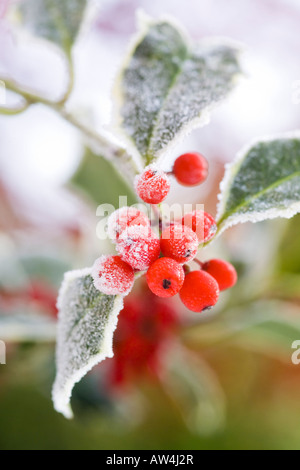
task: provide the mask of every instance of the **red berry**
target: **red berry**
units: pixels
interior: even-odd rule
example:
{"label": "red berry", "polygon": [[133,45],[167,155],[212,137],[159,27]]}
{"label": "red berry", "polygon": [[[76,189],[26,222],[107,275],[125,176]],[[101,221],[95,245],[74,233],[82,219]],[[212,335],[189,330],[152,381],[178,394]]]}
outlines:
{"label": "red berry", "polygon": [[134,283],[134,272],[132,268],[118,256],[102,256],[95,261],[92,270],[92,275],[94,282],[94,286],[103,293],[109,295],[128,294],[132,288]]}
{"label": "red berry", "polygon": [[212,307],[217,303],[219,296],[219,287],[217,282],[214,278],[204,271],[194,271],[187,274],[185,278],[184,284],[180,292],[180,297],[184,305],[190,310],[196,312],[201,312]]}
{"label": "red berry", "polygon": [[176,159],[173,169],[173,173],[180,184],[188,186],[194,186],[202,183],[206,180],[208,173],[208,161],[200,154],[195,152],[193,153],[187,153],[182,155]]}
{"label": "red berry", "polygon": [[147,282],[150,289],[154,294],[160,297],[171,297],[177,294],[180,290],[183,284],[185,275],[182,266],[174,260],[170,258],[160,258],[151,265],[147,273]]}
{"label": "red berry", "polygon": [[212,239],[215,235],[217,230],[217,225],[215,220],[212,215],[203,211],[194,211],[187,214],[183,217],[182,222],[184,225],[192,229],[196,234],[200,243],[205,243]]}
{"label": "red berry", "polygon": [[124,207],[119,209],[112,213],[108,220],[107,227],[107,231],[109,236],[112,241],[117,241],[121,233],[125,229],[129,226],[136,225],[141,226],[150,227],[150,222],[146,214],[137,209],[133,207]]}
{"label": "red berry", "polygon": [[197,253],[199,243],[196,234],[188,227],[182,225],[176,224],[172,225],[164,230],[161,236],[161,250],[164,256],[168,257],[173,259],[179,263],[184,264],[194,259]]}
{"label": "red berry", "polygon": [[154,165],[150,165],[145,169],[143,173],[136,178],[135,183],[136,192],[143,201],[150,204],[158,204],[162,202],[167,196],[170,190],[170,182],[168,176],[164,172],[160,170]]}
{"label": "red berry", "polygon": [[236,283],[238,278],[237,273],[233,265],[223,260],[218,259],[214,259],[205,263],[201,268],[215,278],[219,285],[220,291],[222,291],[233,287]]}
{"label": "red berry", "polygon": [[145,270],[159,257],[160,251],[160,242],[158,237],[149,227],[137,226],[129,226],[121,234],[118,240],[117,249],[122,259],[126,262],[133,268],[137,270]]}
{"label": "red berry", "polygon": [[161,359],[179,326],[180,322],[178,315],[169,300],[159,298],[153,294],[150,290],[143,288],[137,298],[135,294],[126,298],[124,304],[124,308],[119,315],[118,326],[114,336],[114,357],[109,361],[107,373],[108,385],[118,388],[123,385],[128,384],[146,375],[150,378],[160,376],[163,372],[164,363]]}

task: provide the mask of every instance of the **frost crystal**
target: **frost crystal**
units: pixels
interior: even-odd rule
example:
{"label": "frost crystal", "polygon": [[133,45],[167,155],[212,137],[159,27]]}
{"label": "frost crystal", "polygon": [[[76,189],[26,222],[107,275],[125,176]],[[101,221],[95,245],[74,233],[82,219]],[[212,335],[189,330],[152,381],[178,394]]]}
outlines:
{"label": "frost crystal", "polygon": [[123,260],[135,269],[140,270],[145,270],[159,257],[160,251],[160,240],[150,228],[139,226],[131,226],[122,232],[117,245],[117,249]]}
{"label": "frost crystal", "polygon": [[53,389],[53,399],[55,409],[69,419],[73,416],[70,404],[71,393],[74,386],[90,369],[106,358],[113,356],[112,344],[113,334],[116,327],[118,314],[123,307],[123,296],[108,296],[95,289],[91,275],[91,268],[80,271],[74,271],[66,273],[60,292],[58,300],[59,315],[56,358],[57,368],[57,374]]}
{"label": "frost crystal", "polygon": [[131,267],[120,259],[118,256],[102,256],[96,260],[92,269],[92,275],[95,288],[103,293],[108,295],[129,294],[134,284],[134,273]]}
{"label": "frost crystal", "polygon": [[173,225],[163,231],[161,239],[161,249],[164,255],[171,258],[175,259],[178,263],[185,263],[194,259],[197,254],[199,242],[196,233],[189,227],[182,225]]}
{"label": "frost crystal", "polygon": [[116,242],[121,234],[127,227],[132,225],[150,227],[150,222],[148,218],[144,213],[133,207],[124,207],[119,209],[112,213],[108,220],[107,229],[108,235],[112,241]]}
{"label": "frost crystal", "polygon": [[137,193],[144,202],[151,204],[160,204],[166,198],[169,193],[171,185],[168,176],[154,164],[152,164],[145,168],[144,172],[136,177],[135,182],[135,188]]}
{"label": "frost crystal", "polygon": [[219,234],[231,226],[238,223],[251,222],[255,223],[263,220],[281,217],[290,218],[300,211],[300,132],[262,140],[253,143],[239,154],[235,162],[227,167],[225,177],[221,185],[221,193],[219,197],[218,222],[220,228]]}
{"label": "frost crystal", "polygon": [[82,21],[86,7],[89,2],[86,0],[70,0],[66,1],[52,0],[25,0],[20,5],[20,10],[22,19],[25,25],[36,35],[53,42],[68,49],[72,44],[78,34]]}
{"label": "frost crystal", "polygon": [[240,74],[240,68],[238,62],[238,48],[227,41],[204,41],[197,45],[191,45],[183,32],[172,23],[166,20],[149,22],[143,34],[135,44],[130,56],[126,61],[117,83],[115,94],[118,99],[116,122],[117,132],[132,153],[143,166],[162,156],[173,146],[177,139],[185,135],[194,128],[207,122],[207,112],[231,91],[235,83],[236,76]]}

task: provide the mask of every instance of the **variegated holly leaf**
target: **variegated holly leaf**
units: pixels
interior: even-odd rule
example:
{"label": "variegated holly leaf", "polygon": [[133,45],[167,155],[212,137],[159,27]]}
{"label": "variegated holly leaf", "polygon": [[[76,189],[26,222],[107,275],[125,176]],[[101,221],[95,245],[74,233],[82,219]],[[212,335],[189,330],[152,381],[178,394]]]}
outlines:
{"label": "variegated holly leaf", "polygon": [[238,61],[239,49],[235,46],[220,40],[205,40],[193,45],[182,30],[167,20],[153,21],[143,22],[142,30],[119,76],[115,89],[116,104],[115,131],[142,167],[163,155],[183,136],[196,127],[207,123],[209,111],[231,91],[235,84],[237,75],[241,73]]}
{"label": "variegated holly leaf", "polygon": [[117,324],[118,315],[123,307],[123,296],[110,296],[103,294],[94,287],[90,268],[80,271],[72,271],[65,274],[65,278],[61,288],[58,301],[59,315],[57,342],[57,374],[53,389],[54,408],[68,418],[72,418],[72,411],[70,405],[70,400],[73,387],[91,368],[106,358],[113,356],[112,346],[113,334]]}
{"label": "variegated holly leaf", "polygon": [[236,224],[247,222],[257,222],[268,219],[272,219],[280,217],[289,218],[300,212],[300,132],[280,137],[257,142],[241,152],[233,163],[228,166],[221,188],[218,216],[219,233]]}
{"label": "variegated holly leaf", "polygon": [[69,0],[65,1],[55,0],[23,0],[19,7],[23,24],[34,34],[37,36],[55,43],[60,46],[65,50],[69,52],[76,37],[80,29],[83,17],[89,0]]}

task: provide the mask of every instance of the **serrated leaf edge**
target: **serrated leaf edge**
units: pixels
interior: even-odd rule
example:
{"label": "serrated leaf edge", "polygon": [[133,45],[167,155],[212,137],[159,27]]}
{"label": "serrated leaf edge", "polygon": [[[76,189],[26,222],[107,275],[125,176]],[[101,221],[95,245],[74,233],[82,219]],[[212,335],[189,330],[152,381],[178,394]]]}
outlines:
{"label": "serrated leaf edge", "polygon": [[[59,381],[56,379],[53,386],[52,396],[54,407],[56,411],[63,414],[68,419],[73,419],[73,414],[70,403],[73,388],[92,368],[104,360],[104,359],[113,357],[113,334],[117,326],[119,312],[123,309],[123,296],[116,296],[114,307],[110,315],[110,321],[106,327],[102,347],[102,351],[90,359],[85,367],[74,373],[72,377],[68,379],[63,390],[59,386]],[[86,268],[81,270],[76,270],[65,273],[64,279],[59,294],[57,304],[59,311],[62,305],[63,298],[70,282],[80,277],[91,275],[91,268]]]}
{"label": "serrated leaf edge", "polygon": [[[121,86],[122,75],[134,52],[137,46],[146,35],[151,26],[165,21],[172,25],[181,34],[189,49],[192,49],[192,42],[188,33],[179,22],[171,16],[165,15],[156,20],[149,16],[141,9],[137,11],[137,21],[138,31],[133,37],[129,44],[127,53],[121,65],[119,73],[115,81],[112,91],[112,100],[114,104],[112,111],[112,116],[111,125],[108,127],[110,132],[118,138],[127,151],[133,158],[137,165],[140,172],[143,171],[145,165],[143,157],[135,146],[134,142],[130,138],[122,128],[122,118],[119,114],[120,105],[123,101]],[[211,114],[226,98],[225,96],[224,99],[210,105],[202,112],[200,116],[196,117],[184,126],[180,130],[172,141],[156,154],[156,164],[161,168],[174,149],[195,129],[203,127],[209,123]],[[236,49],[237,55],[241,54],[245,48],[242,43],[222,36],[205,38],[198,42],[201,47],[217,45],[222,45]],[[231,78],[233,86],[242,75],[242,71]]]}
{"label": "serrated leaf edge", "polygon": [[121,82],[123,73],[127,66],[138,45],[146,35],[151,26],[163,22],[167,22],[176,28],[188,45],[192,44],[190,38],[187,32],[177,20],[168,15],[164,15],[157,19],[155,19],[145,13],[143,9],[138,9],[136,15],[137,31],[130,40],[127,51],[119,69],[119,72],[115,80],[112,90],[112,101],[114,104],[112,110],[112,116],[111,123],[108,128],[112,134],[116,136],[125,149],[133,158],[137,165],[140,172],[142,172],[145,166],[145,163],[142,156],[131,139],[121,127],[122,121],[121,115],[119,114],[120,104],[124,101],[121,90]]}
{"label": "serrated leaf edge", "polygon": [[216,219],[219,224],[219,228],[217,236],[221,235],[227,229],[240,223],[244,223],[249,222],[254,223],[277,218],[284,218],[288,219],[293,217],[300,212],[300,200],[285,209],[270,209],[262,213],[258,212],[253,212],[246,214],[232,215],[222,221],[222,217],[224,217],[226,203],[229,195],[231,184],[238,171],[247,155],[253,147],[261,143],[274,142],[280,140],[300,139],[300,130],[274,135],[266,136],[259,139],[255,139],[243,147],[238,153],[234,161],[226,165],[225,166],[225,174],[223,179],[220,184],[220,192],[218,196],[217,217]]}
{"label": "serrated leaf edge", "polygon": [[[23,25],[21,16],[18,10],[18,5],[11,5],[8,15],[8,18],[11,18],[11,21],[15,22],[20,26],[20,31],[15,31],[14,34],[22,34],[25,40],[33,41],[40,44],[43,44],[48,47],[52,47],[54,51],[67,53],[69,56],[69,51],[64,49],[63,45],[55,42],[43,37],[41,37],[34,33],[29,30]],[[97,0],[86,0],[86,4],[82,18],[78,30],[70,49],[76,44],[89,29],[91,27],[92,23],[100,9],[100,5]],[[21,43],[22,41],[22,35],[21,37]]]}
{"label": "serrated leaf edge", "polygon": [[[232,90],[221,100],[208,106],[202,111],[200,116],[196,117],[190,121],[178,131],[175,138],[171,141],[161,150],[156,153],[157,157],[156,163],[160,167],[162,166],[173,152],[176,146],[179,146],[185,138],[189,136],[194,130],[199,129],[209,124],[211,120],[211,115],[215,109],[216,109],[230,96],[238,82],[244,77],[241,70],[240,73],[233,76],[232,79]],[[198,45],[202,47],[208,47],[220,45],[230,47],[236,50],[237,58],[244,52],[245,48],[243,44],[241,43],[222,36],[213,36],[211,37],[205,38],[195,44],[194,49]]]}

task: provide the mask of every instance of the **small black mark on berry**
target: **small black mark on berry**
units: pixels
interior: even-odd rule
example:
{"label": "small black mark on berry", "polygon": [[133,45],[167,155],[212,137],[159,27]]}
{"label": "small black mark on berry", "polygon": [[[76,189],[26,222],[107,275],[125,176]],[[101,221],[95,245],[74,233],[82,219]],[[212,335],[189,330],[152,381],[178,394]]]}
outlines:
{"label": "small black mark on berry", "polygon": [[185,258],[189,258],[191,255],[191,250],[187,250],[184,256]]}
{"label": "small black mark on berry", "polygon": [[204,310],[201,311],[205,312],[203,311],[208,311],[212,309],[214,307],[212,306],[208,306],[202,309]]}
{"label": "small black mark on berry", "polygon": [[168,289],[171,287],[171,281],[167,279],[164,279],[163,282],[163,288],[167,290]]}

